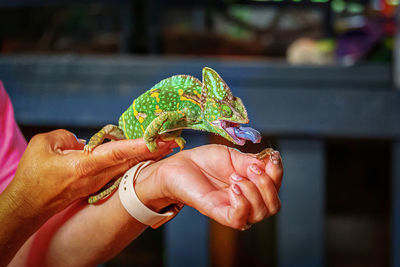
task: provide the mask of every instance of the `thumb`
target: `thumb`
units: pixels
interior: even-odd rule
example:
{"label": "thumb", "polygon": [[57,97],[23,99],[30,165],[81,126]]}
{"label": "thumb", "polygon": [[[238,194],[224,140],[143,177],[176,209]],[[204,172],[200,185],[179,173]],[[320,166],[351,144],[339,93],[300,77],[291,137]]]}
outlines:
{"label": "thumb", "polygon": [[89,155],[85,159],[93,161],[96,163],[92,166],[100,166],[103,168],[123,163],[129,160],[134,160],[138,162],[145,160],[154,159],[164,156],[170,152],[171,148],[177,147],[176,146],[175,142],[164,142],[160,140],[157,143],[158,150],[153,153],[149,151],[143,139],[142,138],[138,139],[133,139],[123,140],[111,142],[106,143],[99,146]]}
{"label": "thumb", "polygon": [[52,150],[56,152],[61,152],[65,150],[79,150],[83,149],[84,145],[84,141],[82,139],[78,139],[74,134],[66,130],[62,129],[58,129],[45,134],[45,136]]}

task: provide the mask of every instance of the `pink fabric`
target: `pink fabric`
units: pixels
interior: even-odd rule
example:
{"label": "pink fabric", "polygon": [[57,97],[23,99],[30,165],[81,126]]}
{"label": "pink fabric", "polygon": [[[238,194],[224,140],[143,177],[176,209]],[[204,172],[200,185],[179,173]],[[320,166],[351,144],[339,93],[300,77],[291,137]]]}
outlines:
{"label": "pink fabric", "polygon": [[0,194],[6,188],[13,178],[19,161],[22,155],[26,148],[27,143],[25,139],[21,133],[15,121],[14,116],[13,108],[10,100],[5,90],[1,81],[0,82]]}

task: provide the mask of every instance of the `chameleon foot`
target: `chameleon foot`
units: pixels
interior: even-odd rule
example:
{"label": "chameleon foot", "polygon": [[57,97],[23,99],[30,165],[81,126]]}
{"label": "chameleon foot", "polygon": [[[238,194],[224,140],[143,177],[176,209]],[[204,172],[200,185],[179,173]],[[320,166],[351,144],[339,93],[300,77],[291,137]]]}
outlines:
{"label": "chameleon foot", "polygon": [[91,137],[88,143],[84,147],[84,152],[88,154],[98,146],[103,143],[104,139],[107,138],[111,140],[120,140],[125,139],[125,137],[123,131],[116,126],[111,124],[107,124],[109,125],[104,126],[101,130]]}
{"label": "chameleon foot", "polygon": [[269,156],[271,161],[272,161],[272,156],[274,152],[275,151],[271,148],[267,148],[263,150],[257,154],[256,153],[256,157],[258,160],[262,160],[264,159],[268,156]]}
{"label": "chameleon foot", "polygon": [[178,137],[173,140],[178,144],[178,145],[180,148],[180,150],[183,150],[184,146],[185,146],[186,142],[182,137]]}
{"label": "chameleon foot", "polygon": [[156,141],[152,141],[150,142],[146,142],[146,145],[150,152],[154,152],[157,151],[157,147],[158,149]]}
{"label": "chameleon foot", "polygon": [[121,181],[122,177],[118,179],[112,184],[112,185],[103,191],[98,194],[94,195],[89,197],[88,202],[90,204],[94,204],[101,200],[106,198],[108,197],[118,188]]}
{"label": "chameleon foot", "polygon": [[84,146],[84,149],[83,149],[86,154],[90,154],[92,151],[96,146],[92,146],[88,144]]}
{"label": "chameleon foot", "polygon": [[256,157],[258,160],[262,160],[264,159],[268,156],[269,156],[269,160],[274,164],[277,165],[280,163],[280,159],[281,160],[279,151],[276,151],[271,148],[267,148],[256,154],[255,158]]}
{"label": "chameleon foot", "polygon": [[180,150],[184,150],[183,149],[186,143],[186,141],[180,136],[181,132],[182,131],[176,131],[174,132],[166,133],[160,136],[163,141],[170,141],[172,140],[176,142],[180,148]]}
{"label": "chameleon foot", "polygon": [[279,151],[274,151],[273,151],[271,156],[270,154],[270,160],[273,164],[278,165],[280,163],[281,159]]}

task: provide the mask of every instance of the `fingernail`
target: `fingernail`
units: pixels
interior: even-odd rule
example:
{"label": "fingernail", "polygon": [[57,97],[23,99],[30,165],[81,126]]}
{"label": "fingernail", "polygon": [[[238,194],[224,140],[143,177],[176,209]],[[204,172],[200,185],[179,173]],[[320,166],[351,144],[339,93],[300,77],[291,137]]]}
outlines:
{"label": "fingernail", "polygon": [[231,175],[231,179],[237,182],[239,182],[243,180],[243,177],[240,176],[235,173]]}
{"label": "fingernail", "polygon": [[77,139],[79,143],[84,144],[84,145],[88,142],[84,139]]}
{"label": "fingernail", "polygon": [[274,165],[278,165],[280,162],[280,155],[279,151],[274,151],[271,155],[270,161],[271,159],[271,161]]}
{"label": "fingernail", "polygon": [[85,145],[86,144],[86,140],[85,139],[81,139],[76,136],[76,134],[72,133],[74,137],[75,137],[78,142]]}
{"label": "fingernail", "polygon": [[257,166],[257,165],[254,164],[250,165],[249,169],[254,173],[258,175],[261,175],[262,173],[261,169]]}
{"label": "fingernail", "polygon": [[229,150],[234,150],[242,154],[244,153],[242,152],[237,148],[229,147]]}
{"label": "fingernail", "polygon": [[239,186],[236,184],[232,184],[231,188],[233,192],[237,195],[241,195],[241,191]]}

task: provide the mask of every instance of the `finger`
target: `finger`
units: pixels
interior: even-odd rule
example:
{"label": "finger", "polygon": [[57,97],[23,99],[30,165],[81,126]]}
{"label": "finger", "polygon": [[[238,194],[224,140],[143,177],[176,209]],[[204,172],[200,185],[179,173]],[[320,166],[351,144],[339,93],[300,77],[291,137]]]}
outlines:
{"label": "finger", "polygon": [[232,164],[235,170],[238,174],[242,176],[246,176],[247,172],[247,167],[252,164],[256,164],[259,168],[264,169],[266,173],[270,176],[276,186],[276,190],[279,191],[281,185],[283,174],[283,167],[282,162],[279,151],[274,151],[271,156],[272,157],[267,157],[263,160],[258,160],[250,154],[246,154],[234,149],[229,148],[230,156],[231,154]]}
{"label": "finger", "polygon": [[[249,203],[242,193],[240,186],[234,183],[227,189],[228,192],[219,191],[215,191],[205,196],[202,200],[195,203],[194,208],[198,209],[201,213],[207,216],[224,225],[237,229],[242,229],[246,227],[249,213],[250,205]],[[203,205],[195,205],[200,203],[203,202]]]}
{"label": "finger", "polygon": [[240,187],[243,194],[250,204],[250,211],[249,215],[248,222],[252,224],[260,221],[267,216],[268,210],[260,193],[257,187],[254,183],[249,180],[234,173],[231,177],[232,183],[237,183]]}
{"label": "finger", "polygon": [[99,190],[112,180],[120,177],[131,168],[140,162],[134,159],[126,162],[103,169],[102,171],[97,174],[86,178],[85,185],[82,187],[87,189],[90,191],[83,192],[84,196],[87,196],[96,192]]}
{"label": "finger", "polygon": [[233,184],[223,190],[213,190],[209,187],[199,184],[194,186],[197,190],[199,186],[200,191],[193,194],[193,190],[190,191],[184,190],[181,195],[184,196],[179,201],[196,209],[203,214],[220,223],[229,227],[240,229],[244,228],[247,224],[248,214],[249,216],[250,205],[246,198],[243,195],[239,185]]}
{"label": "finger", "polygon": [[276,188],[277,192],[278,190],[279,192],[282,181],[283,175],[283,169],[282,160],[279,151],[274,151],[271,156],[272,157],[268,157],[268,161],[266,164],[265,171],[268,175],[274,181]]}
{"label": "finger", "polygon": [[247,172],[247,176],[257,187],[264,201],[265,205],[268,209],[269,215],[275,214],[279,211],[280,207],[280,202],[278,194],[276,188],[275,184],[271,178],[259,168],[256,164],[253,164],[248,167]]}
{"label": "finger", "polygon": [[109,142],[101,145],[94,150],[91,154],[85,156],[83,160],[84,164],[87,164],[91,171],[94,171],[108,167],[122,163],[123,163],[129,160],[135,160],[139,162],[146,160],[159,158],[169,153],[171,148],[175,146],[175,142],[167,142],[159,141],[157,142],[158,148],[156,152],[150,152],[147,147],[143,139],[136,139],[122,140],[113,142]]}
{"label": "finger", "polygon": [[231,205],[227,208],[227,221],[228,225],[236,229],[243,229],[247,228],[250,205],[246,198],[245,198],[239,185],[234,182],[230,187],[229,191],[230,201]]}
{"label": "finger", "polygon": [[228,148],[233,168],[236,173],[243,177],[247,176],[247,169],[249,165],[254,164],[261,168],[264,168],[265,164],[264,162],[256,159],[253,154],[251,154],[243,153],[236,149],[232,148]]}
{"label": "finger", "polygon": [[158,161],[160,161],[163,157],[164,159],[164,156],[168,155],[172,153],[173,153],[173,149],[170,149],[169,151],[164,154],[166,155],[161,155],[153,160]]}
{"label": "finger", "polygon": [[95,187],[98,189],[92,192],[96,192],[105,185],[113,179],[115,178],[116,179],[120,177],[127,171],[138,163],[140,163],[135,160],[134,160],[112,166],[107,168],[103,170],[92,179],[93,186],[91,187]]}
{"label": "finger", "polygon": [[43,133],[44,137],[49,144],[52,150],[57,152],[60,153],[64,151],[65,150],[79,150],[83,149],[84,145],[84,144],[81,140],[83,139],[78,139],[74,134],[66,130],[62,129],[58,129],[44,134]]}

